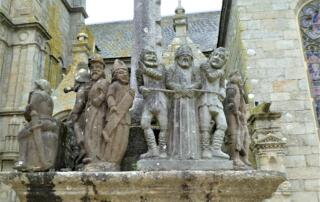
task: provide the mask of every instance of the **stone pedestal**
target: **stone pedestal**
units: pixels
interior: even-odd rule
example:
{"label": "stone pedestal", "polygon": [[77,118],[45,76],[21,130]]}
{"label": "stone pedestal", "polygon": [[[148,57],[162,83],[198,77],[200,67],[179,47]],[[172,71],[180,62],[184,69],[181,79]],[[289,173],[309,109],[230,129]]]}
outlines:
{"label": "stone pedestal", "polygon": [[0,174],[0,181],[10,185],[16,192],[21,202],[33,201],[60,202],[102,201],[123,202],[147,201],[158,202],[163,201],[168,202],[191,201],[231,201],[238,202],[255,201],[257,202],[269,198],[276,189],[285,179],[284,175],[280,172],[244,171],[176,171],[154,172],[142,172],[59,172],[37,173],[17,173],[9,172]]}
{"label": "stone pedestal", "polygon": [[184,160],[178,160],[156,159],[145,159],[138,161],[137,166],[138,170],[149,171],[160,171],[181,170],[200,170],[204,171],[217,170],[229,170],[233,169],[233,162],[229,160],[217,158],[218,159],[214,159]]}

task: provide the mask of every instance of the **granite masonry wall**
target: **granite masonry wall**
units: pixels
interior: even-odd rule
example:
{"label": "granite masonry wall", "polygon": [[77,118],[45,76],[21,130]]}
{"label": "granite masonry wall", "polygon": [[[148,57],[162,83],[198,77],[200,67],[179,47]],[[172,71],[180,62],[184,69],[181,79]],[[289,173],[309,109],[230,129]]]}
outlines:
{"label": "granite masonry wall", "polygon": [[272,102],[271,110],[282,113],[281,125],[283,134],[287,139],[287,149],[285,163],[287,173],[289,181],[286,194],[281,196],[276,196],[269,201],[320,201],[320,168],[319,141],[318,126],[316,122],[313,102],[310,92],[310,88],[299,29],[298,16],[300,10],[304,5],[311,1],[301,0],[233,0],[225,42],[225,46],[231,51],[231,58],[228,66],[229,70],[239,68],[248,79],[249,92],[254,96],[251,102]]}

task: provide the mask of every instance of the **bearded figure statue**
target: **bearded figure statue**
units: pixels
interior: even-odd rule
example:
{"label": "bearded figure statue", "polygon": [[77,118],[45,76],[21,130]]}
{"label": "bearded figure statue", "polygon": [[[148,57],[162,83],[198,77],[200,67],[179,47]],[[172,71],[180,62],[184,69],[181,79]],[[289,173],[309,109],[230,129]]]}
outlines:
{"label": "bearded figure statue", "polygon": [[201,87],[201,80],[199,72],[195,66],[194,66],[192,49],[187,45],[182,45],[176,50],[175,57],[175,63],[171,66],[167,72],[166,81],[166,88],[172,92],[172,103],[170,116],[172,121],[170,123],[170,135],[168,143],[168,146],[170,158],[187,160],[200,158],[200,142],[198,126],[196,102],[197,98],[197,91],[199,91]]}
{"label": "bearded figure statue", "polygon": [[[224,67],[228,58],[229,53],[224,48],[220,47],[220,48],[215,49],[213,53],[209,57],[208,61],[200,66],[203,84],[202,83],[202,88],[203,92],[199,100],[198,106],[199,110],[199,119],[201,136],[202,154],[202,158],[210,159],[212,156],[222,158],[228,159],[230,157],[228,155],[221,151],[227,125],[222,102],[225,97],[225,85],[224,76],[225,72]],[[210,134],[213,129],[214,129],[213,134]]]}
{"label": "bearded figure statue", "polygon": [[[167,144],[168,124],[167,100],[166,96],[163,91],[165,88],[165,70],[163,66],[159,65],[157,57],[155,51],[147,50],[142,50],[140,57],[139,66],[136,72],[137,80],[138,84],[138,88],[144,99],[143,102],[143,109],[141,121],[141,125],[144,131],[144,135],[148,146],[148,151],[140,156],[141,159],[158,157],[163,158],[167,158]],[[155,119],[157,123],[159,123],[160,130],[159,139],[159,145],[157,145],[155,136],[153,131],[151,127],[151,121]]]}
{"label": "bearded figure statue", "polygon": [[85,118],[84,141],[84,146],[86,154],[86,158],[83,160],[85,164],[92,164],[93,166],[97,163],[105,161],[104,152],[106,144],[103,137],[102,132],[105,126],[106,122],[107,102],[106,103],[108,88],[110,83],[105,79],[105,72],[104,74],[105,64],[103,58],[99,55],[95,55],[89,59],[89,66],[91,83],[91,87],[88,93],[88,99],[86,104],[85,113]]}

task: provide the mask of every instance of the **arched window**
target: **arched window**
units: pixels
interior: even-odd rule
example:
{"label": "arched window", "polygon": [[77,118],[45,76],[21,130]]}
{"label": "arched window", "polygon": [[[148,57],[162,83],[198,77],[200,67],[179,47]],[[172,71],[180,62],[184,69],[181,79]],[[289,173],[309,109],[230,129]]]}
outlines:
{"label": "arched window", "polygon": [[320,4],[319,0],[315,0],[305,5],[301,10],[299,14],[299,20],[302,37],[304,51],[308,66],[309,76],[311,82],[312,90],[312,95],[314,98],[316,105],[316,109],[317,117],[320,124]]}

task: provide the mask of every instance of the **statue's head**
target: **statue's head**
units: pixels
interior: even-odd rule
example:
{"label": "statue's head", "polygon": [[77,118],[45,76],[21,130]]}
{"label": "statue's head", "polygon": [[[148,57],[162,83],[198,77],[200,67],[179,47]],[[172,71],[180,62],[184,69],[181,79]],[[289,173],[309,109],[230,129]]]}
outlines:
{"label": "statue's head", "polygon": [[242,76],[240,72],[237,70],[232,72],[229,74],[229,81],[233,83],[240,84],[241,84],[242,80]]}
{"label": "statue's head", "polygon": [[113,66],[112,75],[113,81],[118,81],[123,84],[128,84],[129,82],[129,74],[128,69],[124,62],[120,60],[116,59]]}
{"label": "statue's head", "polygon": [[217,69],[221,69],[226,63],[229,57],[229,53],[225,48],[221,47],[220,47],[216,49],[211,53],[211,54],[209,58],[209,62],[211,67]]}
{"label": "statue's head", "polygon": [[156,68],[158,66],[158,62],[156,52],[154,50],[150,49],[143,49],[141,52],[140,57],[140,61],[144,63],[146,67]]}
{"label": "statue's head", "polygon": [[83,68],[79,69],[76,73],[75,78],[74,88],[76,92],[77,92],[77,91],[81,85],[81,84],[88,83],[90,80],[90,74],[87,69],[84,69]]}
{"label": "statue's head", "polygon": [[90,75],[92,80],[96,81],[101,78],[104,78],[105,76],[104,70],[105,68],[105,64],[102,57],[100,55],[96,54],[89,58],[89,65]]}
{"label": "statue's head", "polygon": [[41,90],[46,92],[50,95],[52,91],[50,85],[50,84],[47,80],[43,79],[38,79],[40,80],[37,80],[33,83],[35,83],[35,89],[37,90]]}
{"label": "statue's head", "polygon": [[187,45],[181,45],[176,51],[175,55],[175,59],[177,63],[181,68],[186,68],[184,69],[191,67],[193,63],[193,56],[191,48]]}

